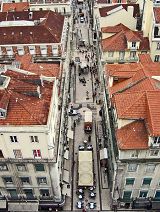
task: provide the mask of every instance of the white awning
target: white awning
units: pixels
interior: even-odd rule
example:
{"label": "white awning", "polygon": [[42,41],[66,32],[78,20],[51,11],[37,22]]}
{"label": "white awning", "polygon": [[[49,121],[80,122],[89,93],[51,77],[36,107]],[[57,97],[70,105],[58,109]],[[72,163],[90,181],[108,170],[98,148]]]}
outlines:
{"label": "white awning", "polygon": [[69,151],[67,149],[64,154],[64,158],[68,160],[69,158]]}
{"label": "white awning", "polygon": [[67,183],[71,182],[70,181],[69,178],[70,180],[69,171],[67,170],[63,170],[63,181]]}
{"label": "white awning", "polygon": [[104,148],[100,150],[100,160],[107,159],[108,159],[108,155],[107,148]]}
{"label": "white awning", "polygon": [[78,168],[78,172],[79,176],[78,183],[79,186],[93,186],[93,164],[92,151],[79,151],[79,155],[78,160],[79,164]]}
{"label": "white awning", "polygon": [[67,137],[73,140],[73,131],[72,130],[68,130],[67,135]]}

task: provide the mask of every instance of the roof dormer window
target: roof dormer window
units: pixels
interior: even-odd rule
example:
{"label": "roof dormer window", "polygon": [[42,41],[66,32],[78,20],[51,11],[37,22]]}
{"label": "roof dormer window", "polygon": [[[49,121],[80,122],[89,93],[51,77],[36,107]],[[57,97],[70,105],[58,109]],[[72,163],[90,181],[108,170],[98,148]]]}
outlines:
{"label": "roof dormer window", "polygon": [[135,48],[136,46],[136,42],[132,42],[132,47]]}
{"label": "roof dormer window", "polygon": [[0,111],[0,118],[5,118],[5,112]]}
{"label": "roof dormer window", "polygon": [[156,144],[160,144],[160,137],[154,137],[153,139],[153,143]]}

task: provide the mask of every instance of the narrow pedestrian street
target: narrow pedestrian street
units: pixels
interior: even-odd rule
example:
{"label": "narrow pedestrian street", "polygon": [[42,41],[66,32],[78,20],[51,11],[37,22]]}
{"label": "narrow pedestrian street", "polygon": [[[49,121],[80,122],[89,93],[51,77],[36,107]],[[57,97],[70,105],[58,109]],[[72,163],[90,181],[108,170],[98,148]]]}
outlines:
{"label": "narrow pedestrian street", "polygon": [[[78,111],[79,116],[71,116],[71,122],[73,126],[74,134],[73,144],[70,146],[72,158],[71,157],[72,163],[72,191],[71,210],[74,211],[78,209],[91,210],[110,210],[110,191],[108,187],[108,181],[107,176],[104,170],[100,164],[100,149],[103,148],[103,143],[102,122],[100,114],[102,99],[100,89],[98,75],[98,71],[96,50],[96,46],[94,46],[92,39],[93,38],[91,25],[90,20],[88,3],[84,2],[83,4],[76,4],[75,10],[73,12],[73,27],[71,60],[70,89],[70,103],[69,108]],[[81,146],[86,152],[90,146],[93,154],[93,175],[94,185],[91,187],[79,187],[78,184],[78,157]],[[92,130],[91,134],[85,133],[84,129],[85,115],[85,111],[91,111],[93,120]],[[94,193],[95,197],[91,197],[91,193]],[[82,189],[82,195],[78,192]],[[92,202],[94,207],[92,209]]]}

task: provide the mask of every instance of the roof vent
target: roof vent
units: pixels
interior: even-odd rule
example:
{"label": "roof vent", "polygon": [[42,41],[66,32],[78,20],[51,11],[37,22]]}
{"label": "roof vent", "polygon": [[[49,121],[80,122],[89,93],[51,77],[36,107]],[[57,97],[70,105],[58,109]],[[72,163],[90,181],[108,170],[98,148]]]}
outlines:
{"label": "roof vent", "polygon": [[17,18],[18,19],[19,19],[18,15]]}
{"label": "roof vent", "polygon": [[34,32],[30,32],[30,35],[34,34],[32,33]]}
{"label": "roof vent", "polygon": [[6,35],[6,33],[3,34]]}
{"label": "roof vent", "polygon": [[20,36],[21,35],[24,33],[20,32]]}
{"label": "roof vent", "polygon": [[12,35],[14,35],[14,32],[12,32]]}

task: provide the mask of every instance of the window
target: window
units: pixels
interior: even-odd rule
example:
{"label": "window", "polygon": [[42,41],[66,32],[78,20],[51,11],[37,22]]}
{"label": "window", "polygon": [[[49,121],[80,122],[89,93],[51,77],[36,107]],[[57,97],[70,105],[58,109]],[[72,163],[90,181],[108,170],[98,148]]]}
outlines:
{"label": "window", "polygon": [[138,164],[128,164],[128,171],[131,172],[135,172],[137,170]]}
{"label": "window", "polygon": [[154,164],[148,164],[146,168],[146,172],[153,173],[155,170],[156,165]]}
{"label": "window", "polygon": [[44,166],[43,164],[35,164],[35,170],[38,171],[45,171]]}
{"label": "window", "polygon": [[136,56],[136,51],[132,51],[131,53],[130,51],[130,56],[131,58],[135,58]]}
{"label": "window", "polygon": [[109,51],[108,53],[108,57],[113,57],[114,53],[113,51]]}
{"label": "window", "polygon": [[41,158],[41,151],[39,150],[33,150],[34,159],[35,158]]}
{"label": "window", "polygon": [[20,171],[26,171],[26,166],[23,164],[16,164],[17,170]]}
{"label": "window", "polygon": [[24,55],[24,50],[23,46],[18,46],[17,48],[19,56],[20,55]]}
{"label": "window", "polygon": [[136,42],[132,42],[132,47],[136,47]]}
{"label": "window", "polygon": [[17,149],[15,150],[13,150],[13,151],[15,158],[22,158],[22,154],[21,150]]}
{"label": "window", "polygon": [[0,164],[0,171],[8,171],[8,168],[6,164]]}
{"label": "window", "polygon": [[40,184],[47,184],[47,180],[46,177],[37,177],[37,183]]}
{"label": "window", "polygon": [[126,200],[130,200],[132,193],[132,191],[124,191],[123,195],[123,199]]}
{"label": "window", "polygon": [[18,142],[17,137],[18,136],[10,136],[10,137],[11,142],[15,143],[13,142]]}
{"label": "window", "polygon": [[154,63],[155,62],[159,62],[160,60],[160,55],[155,55]]}
{"label": "window", "polygon": [[120,51],[119,54],[119,58],[120,60],[124,60],[125,52],[124,51]]}
{"label": "window", "polygon": [[7,189],[7,190],[12,198],[17,198],[18,197],[16,189]]}
{"label": "window", "polygon": [[150,150],[150,156],[158,156],[159,150]]}
{"label": "window", "polygon": [[31,142],[39,142],[38,136],[30,136]]}
{"label": "window", "polygon": [[160,200],[160,190],[157,190],[155,194],[155,199]]}
{"label": "window", "polygon": [[4,158],[2,151],[1,149],[0,152],[0,158]]}
{"label": "window", "polygon": [[2,112],[0,112],[0,117],[5,117],[5,112],[0,111]]}
{"label": "window", "polygon": [[30,182],[29,177],[20,177],[22,184],[30,184]]}
{"label": "window", "polygon": [[154,137],[153,140],[154,140],[154,144],[160,144],[160,137]]}
{"label": "window", "polygon": [[49,195],[49,189],[40,189],[40,194],[44,197],[50,196]]}
{"label": "window", "polygon": [[56,11],[54,12],[58,12],[58,8],[53,9]]}
{"label": "window", "polygon": [[135,179],[136,178],[126,178],[126,185],[134,185]]}
{"label": "window", "polygon": [[12,177],[3,177],[3,179],[4,183],[9,184],[13,183]]}
{"label": "window", "polygon": [[157,46],[158,51],[160,48],[160,43],[158,41]]}
{"label": "window", "polygon": [[23,190],[27,198],[30,199],[31,198],[32,200],[33,196],[33,190],[31,189],[25,189]]}
{"label": "window", "polygon": [[144,178],[143,181],[142,185],[150,185],[152,180],[152,178]]}
{"label": "window", "polygon": [[29,50],[31,55],[34,55],[35,53],[35,46],[29,46]]}
{"label": "window", "polygon": [[139,197],[142,198],[146,198],[148,193],[148,191],[140,191]]}
{"label": "window", "polygon": [[133,158],[138,157],[138,151],[136,149],[131,155],[131,157],[135,157]]}

